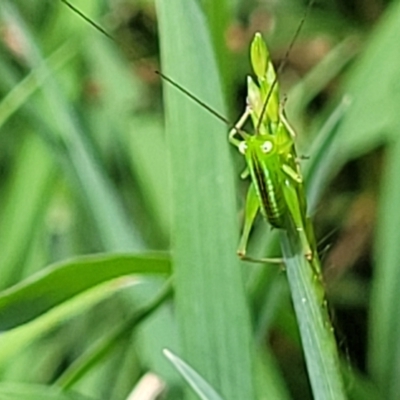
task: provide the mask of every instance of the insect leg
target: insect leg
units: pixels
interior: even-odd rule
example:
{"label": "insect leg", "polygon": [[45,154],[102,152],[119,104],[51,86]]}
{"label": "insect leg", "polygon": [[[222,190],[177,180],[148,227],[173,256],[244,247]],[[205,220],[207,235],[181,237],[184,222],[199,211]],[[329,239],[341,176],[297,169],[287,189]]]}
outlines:
{"label": "insect leg", "polygon": [[246,200],[245,213],[245,217],[244,226],[237,253],[240,258],[244,260],[256,263],[266,263],[283,264],[283,260],[280,258],[256,258],[250,257],[246,255],[248,239],[256,216],[258,212],[260,204],[253,184],[250,184]]}
{"label": "insect leg", "polygon": [[307,260],[312,260],[313,254],[310,242],[307,234],[307,230],[304,222],[306,218],[305,214],[304,216],[305,211],[301,208],[298,197],[298,194],[291,180],[287,180],[284,190],[284,194],[295,228],[298,233],[303,251],[304,254]]}
{"label": "insect leg", "polygon": [[303,181],[303,180],[300,174],[295,171],[289,166],[287,164],[283,164],[282,167],[283,172],[284,172],[291,178],[296,182],[301,184]]}
{"label": "insect leg", "polygon": [[249,236],[256,216],[258,212],[260,206],[258,198],[253,184],[251,183],[249,187],[246,199],[244,225],[242,234],[240,240],[239,247],[237,253],[241,259],[245,256]]}
{"label": "insect leg", "polygon": [[241,260],[259,264],[278,264],[283,266],[284,264],[284,259],[282,258],[256,258],[249,256],[245,255],[240,257],[242,259]]}
{"label": "insect leg", "polygon": [[230,131],[228,136],[229,142],[236,146],[238,146],[239,145],[241,141],[237,140],[234,136],[238,134],[240,135],[240,131],[243,126],[250,115],[251,111],[250,107],[246,107],[245,111],[239,120]]}
{"label": "insect leg", "polygon": [[287,130],[292,138],[296,138],[296,134],[294,130],[289,123],[284,113],[284,106],[286,102],[286,99],[284,99],[284,101],[280,103],[279,108],[279,114],[280,120]]}
{"label": "insect leg", "polygon": [[250,176],[250,172],[248,167],[246,165],[246,167],[240,175],[241,180],[242,179],[245,179],[249,177]]}

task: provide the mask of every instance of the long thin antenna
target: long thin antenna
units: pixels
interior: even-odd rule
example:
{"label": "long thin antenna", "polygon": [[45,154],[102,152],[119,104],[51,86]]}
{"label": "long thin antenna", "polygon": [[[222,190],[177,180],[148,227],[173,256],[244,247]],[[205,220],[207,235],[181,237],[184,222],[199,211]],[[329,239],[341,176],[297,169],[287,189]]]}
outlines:
{"label": "long thin antenna", "polygon": [[299,35],[306,20],[308,14],[311,8],[315,1],[316,0],[310,0],[305,11],[303,16],[295,32],[282,60],[276,71],[276,74],[269,91],[263,105],[258,122],[256,128],[256,133],[259,132],[260,127],[264,116],[266,112],[268,104],[275,86],[278,82],[278,78],[281,73],[286,65],[288,58],[293,47]]}
{"label": "long thin antenna", "polygon": [[115,38],[108,33],[108,32],[95,22],[88,17],[81,11],[73,5],[66,0],[61,0],[62,2],[76,13],[88,23],[94,27],[102,33],[107,37],[115,42]]}
{"label": "long thin antenna", "polygon": [[[234,125],[231,122],[221,114],[212,108],[204,102],[195,96],[182,86],[158,70],[153,70],[156,74],[186,95],[195,102],[211,113],[213,115],[226,124],[231,127]],[[76,13],[83,19],[110,39],[117,43],[117,40],[103,28],[88,17],[84,13],[78,9],[73,5],[66,0],[60,0]]]}
{"label": "long thin antenna", "polygon": [[230,121],[222,115],[208,105],[204,102],[195,96],[182,86],[176,82],[159,71],[155,70],[154,72],[173,86],[186,95],[191,99],[204,108],[220,120],[230,126],[232,125]]}

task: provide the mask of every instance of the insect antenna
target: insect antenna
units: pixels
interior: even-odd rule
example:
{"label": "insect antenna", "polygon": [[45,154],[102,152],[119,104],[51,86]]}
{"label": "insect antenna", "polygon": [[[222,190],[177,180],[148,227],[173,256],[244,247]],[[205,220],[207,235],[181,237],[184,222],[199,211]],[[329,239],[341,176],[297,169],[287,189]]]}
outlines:
{"label": "insect antenna", "polygon": [[61,2],[62,2],[77,14],[88,23],[98,30],[103,34],[110,39],[114,41],[116,41],[114,37],[112,36],[104,29],[98,24],[94,21],[92,20],[88,17],[81,11],[72,4],[70,3],[66,0],[61,0]]}
{"label": "insect antenna", "polygon": [[286,51],[283,58],[278,67],[276,71],[275,77],[268,92],[261,111],[260,116],[255,130],[258,134],[263,119],[267,109],[268,104],[275,86],[277,85],[279,76],[282,72],[286,65],[288,58],[299,35],[306,20],[308,14],[312,6],[315,2],[315,0],[310,0],[307,6],[303,16],[296,30]]}
{"label": "insect antenna", "polygon": [[208,105],[204,102],[198,98],[182,86],[161,72],[157,70],[153,71],[162,78],[180,91],[186,95],[192,100],[201,106],[227,125],[230,126],[232,125],[230,121],[221,114]]}
{"label": "insect antenna", "polygon": [[[195,102],[231,128],[236,129],[239,134],[243,135],[240,129],[234,125],[225,117],[220,113],[215,110],[190,92],[178,83],[163,73],[157,70],[152,71],[159,76],[191,99],[191,100]],[[60,0],[77,14],[88,23],[107,37],[113,41],[117,43],[118,41],[102,27],[88,17],[81,11],[72,4],[67,0]]]}

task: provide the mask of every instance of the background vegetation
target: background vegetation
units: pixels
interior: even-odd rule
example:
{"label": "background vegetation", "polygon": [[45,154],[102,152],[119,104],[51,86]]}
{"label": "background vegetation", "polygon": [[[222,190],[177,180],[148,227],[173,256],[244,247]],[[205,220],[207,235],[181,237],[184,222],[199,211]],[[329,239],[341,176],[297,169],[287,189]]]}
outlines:
{"label": "background vegetation", "polygon": [[[154,399],[161,390],[166,399],[189,398],[193,393],[161,351],[167,347],[187,362],[225,399],[296,399],[321,398],[310,390],[297,326],[284,272],[271,266],[240,264],[235,256],[247,183],[238,179],[244,163],[226,141],[226,127],[173,88],[165,86],[163,108],[162,83],[153,70],[159,69],[234,122],[244,107],[245,77],[249,72],[248,45],[255,31],[261,31],[269,44],[274,61],[278,65],[305,11],[306,0],[258,1],[126,1],[75,0],[73,4],[111,32],[115,41],[103,36],[60,1],[1,0],[0,85],[0,289],[0,397],[6,399],[120,399]],[[400,3],[381,0],[348,1],[320,0],[313,6],[280,80],[287,99],[286,112],[298,132],[300,153],[309,158],[302,163],[307,178],[310,212],[314,218],[323,263],[329,309],[342,358],[346,389],[350,399],[397,399],[399,391],[400,317],[397,304],[400,231],[400,143],[399,138]],[[251,254],[278,254],[273,233],[260,218],[252,238]],[[191,35],[201,44],[196,47],[180,46]],[[174,297],[171,288],[171,267],[174,271]],[[145,386],[151,395],[137,392]],[[205,398],[218,398],[210,391]],[[191,376],[197,386],[201,378]]]}

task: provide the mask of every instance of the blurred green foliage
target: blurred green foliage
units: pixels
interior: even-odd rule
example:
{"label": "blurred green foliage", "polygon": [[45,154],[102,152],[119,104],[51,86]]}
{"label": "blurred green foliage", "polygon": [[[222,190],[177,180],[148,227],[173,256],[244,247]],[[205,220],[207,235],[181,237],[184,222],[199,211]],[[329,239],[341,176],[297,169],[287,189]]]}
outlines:
{"label": "blurred green foliage", "polygon": [[[243,163],[226,142],[226,128],[205,114],[194,121],[184,117],[196,105],[180,94],[164,93],[167,101],[176,101],[183,113],[174,119],[187,137],[176,144],[165,134],[161,81],[153,70],[160,69],[233,121],[243,112],[246,75],[250,72],[248,46],[255,31],[263,32],[276,65],[280,63],[308,2],[299,0],[266,1],[201,1],[202,15],[192,15],[184,8],[179,28],[191,29],[208,43],[177,55],[180,69],[171,71],[160,63],[160,44],[167,42],[161,22],[167,12],[178,13],[162,0],[156,6],[151,0],[129,1],[74,0],[73,4],[111,33],[115,40],[105,37],[58,0],[2,0],[0,7],[0,253],[0,319],[4,332],[0,338],[0,397],[14,399],[124,399],[142,384],[157,394],[166,384],[165,399],[187,398],[186,385],[161,352],[167,347],[187,361],[226,399],[247,398],[312,399],[285,275],[274,267],[238,264],[235,254],[246,184],[238,179]],[[399,124],[400,3],[381,0],[319,0],[313,7],[279,81],[287,98],[286,111],[297,131],[309,195],[310,213],[314,216],[332,319],[341,352],[349,399],[397,399],[399,391],[400,315],[397,307],[400,229]],[[260,220],[253,234],[250,253],[277,251],[272,231]],[[171,301],[165,281],[171,273],[170,264],[176,268],[176,297]],[[175,157],[182,149],[196,161],[185,166]],[[148,381],[150,371],[160,378]]]}

